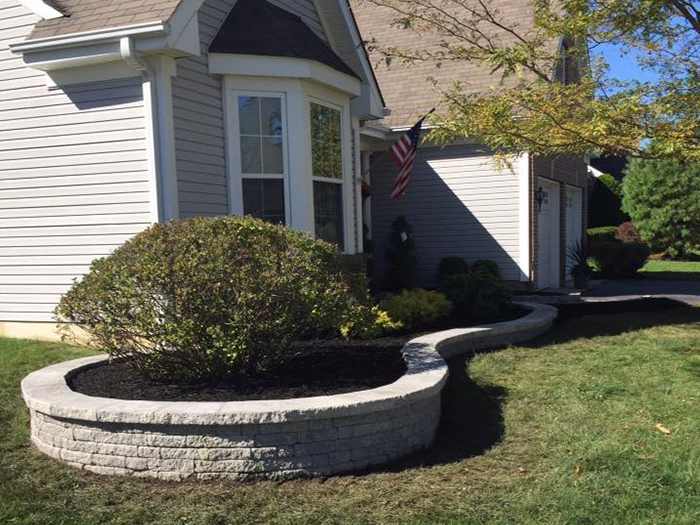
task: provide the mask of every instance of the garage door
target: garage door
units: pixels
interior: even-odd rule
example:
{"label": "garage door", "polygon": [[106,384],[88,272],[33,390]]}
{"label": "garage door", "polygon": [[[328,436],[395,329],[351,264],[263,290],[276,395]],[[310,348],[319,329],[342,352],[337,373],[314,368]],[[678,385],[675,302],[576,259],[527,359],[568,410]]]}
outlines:
{"label": "garage door", "polygon": [[[571,186],[566,186],[566,231],[567,255],[573,244],[580,240],[582,235],[582,189]],[[571,282],[572,278],[569,272],[571,265],[571,261],[567,258],[567,265],[566,278],[567,282]]]}
{"label": "garage door", "polygon": [[539,209],[538,216],[538,247],[537,280],[538,288],[545,288],[560,287],[559,277],[560,273],[560,209],[559,184],[539,177],[538,182],[538,191],[542,197],[538,202]]}

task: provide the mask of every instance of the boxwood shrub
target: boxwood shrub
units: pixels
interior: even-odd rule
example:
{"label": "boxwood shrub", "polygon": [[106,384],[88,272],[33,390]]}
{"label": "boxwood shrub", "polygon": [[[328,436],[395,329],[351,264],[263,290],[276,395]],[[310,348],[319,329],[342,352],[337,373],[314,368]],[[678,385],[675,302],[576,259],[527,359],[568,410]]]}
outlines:
{"label": "boxwood shrub", "polygon": [[196,217],[152,226],[124,244],[107,257],[94,261],[89,272],[64,295],[56,310],[59,322],[76,324],[91,335],[91,345],[115,358],[125,358],[140,371],[155,380],[194,382],[257,373],[281,363],[288,357],[290,344],[301,337],[326,333],[337,335],[340,328],[358,309],[366,311],[369,299],[350,292],[347,280],[339,269],[337,249],[333,245],[313,239],[308,235],[249,217],[226,216],[213,218]]}

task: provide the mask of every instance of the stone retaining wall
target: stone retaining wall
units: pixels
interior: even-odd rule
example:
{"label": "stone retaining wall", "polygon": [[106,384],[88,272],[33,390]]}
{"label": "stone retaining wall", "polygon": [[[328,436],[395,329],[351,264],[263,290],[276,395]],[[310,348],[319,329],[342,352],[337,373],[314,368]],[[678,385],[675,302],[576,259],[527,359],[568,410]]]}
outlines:
{"label": "stone retaining wall", "polygon": [[462,352],[520,341],[547,330],[556,316],[555,308],[523,302],[533,312],[515,321],[442,332],[412,340],[403,349],[408,372],[394,383],[374,389],[346,394],[274,401],[216,402],[157,402],[117,400],[85,396],[69,389],[66,379],[80,370],[104,361],[104,356],[91,357],[54,365],[30,374],[22,383],[22,390],[31,415],[31,438],[39,450],[74,467],[101,474],[147,477],[174,480],[190,478],[283,479],[306,476],[323,476],[362,469],[387,462],[428,447],[433,441],[440,418],[440,394],[448,374],[445,358]]}

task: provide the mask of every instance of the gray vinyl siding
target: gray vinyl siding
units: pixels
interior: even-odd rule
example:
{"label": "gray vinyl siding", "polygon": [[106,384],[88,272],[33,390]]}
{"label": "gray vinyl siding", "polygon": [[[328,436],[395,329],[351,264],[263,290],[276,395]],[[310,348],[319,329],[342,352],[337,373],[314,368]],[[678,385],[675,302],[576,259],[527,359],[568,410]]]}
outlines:
{"label": "gray vinyl siding", "polygon": [[[398,199],[390,199],[391,188],[398,171],[393,160],[387,155],[372,167],[371,182],[373,237],[375,242],[376,276],[382,283],[388,270],[386,253],[392,220],[403,214],[413,228],[419,277],[424,285],[434,285],[437,267],[442,257],[459,256],[470,262],[480,259],[487,259],[497,262],[505,280],[518,280],[520,275],[518,264],[519,248],[519,209],[517,176],[508,169],[497,169],[489,152],[475,146],[453,146],[444,148],[420,148],[416,160],[411,181],[404,196]],[[377,162],[376,154],[372,161]]]}
{"label": "gray vinyl siding", "polygon": [[8,44],[25,39],[39,18],[15,0],[3,0],[0,4],[0,321],[51,321],[53,309],[74,278],[84,274],[93,259],[107,254],[150,223],[151,211],[141,80],[137,78],[109,82],[78,85],[61,90],[48,90],[43,73],[26,67],[20,58],[9,51]]}
{"label": "gray vinyl siding", "polygon": [[268,0],[270,3],[282,8],[298,16],[320,37],[325,41],[328,41],[318,13],[316,10],[313,0]]}
{"label": "gray vinyl siding", "polygon": [[[208,47],[231,10],[235,6],[236,0],[206,0],[198,12],[202,55],[194,58],[178,59],[177,64],[177,77],[173,78],[173,113],[174,119],[180,216],[185,217],[196,215],[219,215],[228,213],[226,169],[225,126],[223,119],[222,87],[221,77],[209,75],[207,55]],[[311,0],[274,0],[273,3],[302,17],[311,28],[323,34],[321,23]]]}

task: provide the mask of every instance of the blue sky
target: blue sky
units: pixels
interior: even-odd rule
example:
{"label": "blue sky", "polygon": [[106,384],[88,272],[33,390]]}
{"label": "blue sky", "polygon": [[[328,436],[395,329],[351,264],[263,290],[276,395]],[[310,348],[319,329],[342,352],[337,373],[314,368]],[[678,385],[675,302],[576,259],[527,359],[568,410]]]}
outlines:
{"label": "blue sky", "polygon": [[610,66],[610,76],[623,80],[655,81],[657,77],[653,72],[643,71],[636,62],[634,54],[622,55],[618,47],[613,45],[601,45],[591,50],[592,55],[602,54]]}

